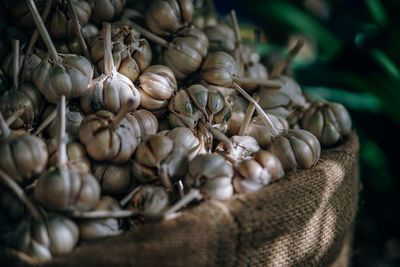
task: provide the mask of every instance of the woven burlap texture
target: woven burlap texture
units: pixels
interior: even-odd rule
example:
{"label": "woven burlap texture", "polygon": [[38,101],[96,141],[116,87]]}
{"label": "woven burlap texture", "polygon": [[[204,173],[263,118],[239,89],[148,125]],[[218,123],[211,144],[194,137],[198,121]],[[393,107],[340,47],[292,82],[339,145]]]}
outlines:
{"label": "woven burlap texture", "polygon": [[[71,254],[62,257],[58,257],[47,263],[39,262],[25,255],[9,249],[0,249],[0,256],[3,264],[18,266],[202,266],[327,266],[334,263],[343,252],[343,247],[348,245],[350,233],[357,209],[358,189],[358,137],[352,133],[341,146],[323,150],[320,161],[314,168],[307,170],[299,170],[255,193],[235,196],[227,202],[206,201],[181,213],[176,219],[141,226],[139,229],[77,247]],[[345,258],[339,266],[344,266],[348,262]]]}

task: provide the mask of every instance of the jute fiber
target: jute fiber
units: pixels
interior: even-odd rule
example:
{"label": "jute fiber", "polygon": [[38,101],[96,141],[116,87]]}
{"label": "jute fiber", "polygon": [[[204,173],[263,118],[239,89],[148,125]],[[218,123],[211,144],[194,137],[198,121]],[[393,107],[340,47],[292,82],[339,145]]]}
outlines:
{"label": "jute fiber", "polygon": [[56,258],[49,262],[39,262],[25,255],[7,248],[0,248],[0,259],[3,266],[115,266],[276,266],[346,266],[351,253],[349,247],[352,227],[357,209],[359,179],[358,174],[358,137],[352,133],[339,147],[323,150],[320,161],[314,168],[307,170],[299,170],[255,193],[235,196],[227,202],[207,201],[185,211],[176,219],[145,225],[136,230],[124,233],[118,236],[107,238],[77,247],[71,254]]}

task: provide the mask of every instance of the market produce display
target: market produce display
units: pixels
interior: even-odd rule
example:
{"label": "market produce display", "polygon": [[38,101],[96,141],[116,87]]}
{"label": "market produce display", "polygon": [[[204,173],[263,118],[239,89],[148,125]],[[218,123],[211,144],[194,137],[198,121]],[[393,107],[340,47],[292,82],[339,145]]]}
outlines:
{"label": "market produce display", "polygon": [[[227,19],[220,18],[205,7],[196,9],[192,0],[127,1],[131,8],[138,7],[138,11],[125,7],[126,1],[87,0],[38,1],[28,0],[13,3],[10,24],[21,28],[30,40],[28,44],[19,45],[19,40],[13,40],[11,55],[3,59],[1,79],[8,85],[0,97],[0,155],[0,207],[10,222],[18,226],[9,239],[5,238],[1,243],[35,257],[46,259],[68,253],[85,241],[120,234],[150,222],[173,219],[180,212],[207,201],[225,201],[237,194],[250,194],[300,169],[311,169],[318,165],[322,148],[337,146],[351,133],[351,118],[340,103],[314,102],[306,98],[294,78],[281,73],[303,46],[301,40],[270,70],[260,63],[260,57],[256,51],[242,43],[235,12]],[[70,49],[71,39],[77,39],[75,49]],[[17,207],[10,212],[10,201]]]}

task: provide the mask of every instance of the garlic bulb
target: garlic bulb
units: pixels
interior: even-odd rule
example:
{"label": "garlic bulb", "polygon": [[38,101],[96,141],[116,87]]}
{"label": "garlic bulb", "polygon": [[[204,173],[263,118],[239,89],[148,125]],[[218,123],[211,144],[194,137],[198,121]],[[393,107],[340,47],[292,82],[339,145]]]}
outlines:
{"label": "garlic bulb", "polygon": [[322,146],[330,146],[335,144],[351,131],[351,120],[350,116],[348,112],[344,106],[338,103],[320,102],[313,102],[310,107],[306,110],[303,118],[301,124],[304,129],[309,131],[317,137],[320,142]]}
{"label": "garlic bulb", "polygon": [[201,78],[205,81],[210,84],[216,85],[224,87],[231,87],[235,77],[239,75],[239,71],[238,66],[234,58],[225,52],[218,51],[218,52],[209,53],[207,57],[202,66],[201,73]]}
{"label": "garlic bulb", "polygon": [[233,193],[232,179],[234,174],[232,165],[222,156],[216,153],[209,154],[199,155],[189,163],[188,172],[183,182],[190,188],[199,188],[203,196],[219,200],[225,200],[231,197]]}
{"label": "garlic bulb", "polygon": [[8,187],[1,185],[0,188],[0,207],[1,213],[5,215],[8,221],[9,220],[15,222],[20,222],[26,215],[26,209],[23,203],[16,197],[15,193],[11,191]]}
{"label": "garlic bulb", "polygon": [[260,99],[258,104],[263,108],[265,112],[284,118],[288,121],[289,125],[294,125],[301,117],[303,112],[307,107],[308,105],[302,93],[300,86],[293,79],[286,76],[279,76],[277,79],[282,83],[282,87],[279,89],[274,89],[260,88],[258,95]]}
{"label": "garlic bulb", "polygon": [[142,109],[135,112],[130,112],[126,115],[126,119],[131,125],[132,126],[135,133],[136,139],[138,140],[139,144],[141,143],[150,136],[155,135],[158,131],[158,121],[156,117],[149,111]]}
{"label": "garlic bulb", "polygon": [[236,136],[238,135],[230,137],[234,150],[230,151],[227,149],[226,144],[222,142],[216,146],[215,151],[222,155],[226,158],[230,158],[235,162],[240,162],[252,158],[253,154],[261,149],[256,139],[250,136]]}
{"label": "garlic bulb", "polygon": [[284,171],[281,164],[278,158],[271,153],[263,150],[259,150],[253,154],[253,158],[245,160],[239,163],[237,169],[238,173],[233,180],[233,185],[236,192],[240,193],[244,193],[253,192],[258,190],[272,181],[284,177]]}
{"label": "garlic bulb", "polygon": [[[66,130],[71,137],[76,139],[79,135],[79,128],[81,123],[84,118],[82,112],[77,109],[76,108],[71,106],[66,108]],[[56,118],[46,127],[45,131],[49,136],[51,138],[55,137],[57,135],[58,127],[58,118]],[[49,116],[54,109],[54,106],[47,106],[47,108],[43,111],[42,120],[43,120],[48,116]]]}
{"label": "garlic bulb", "polygon": [[234,50],[235,46],[235,37],[234,32],[231,27],[230,27],[223,23],[219,23],[219,24],[211,26],[205,27],[203,30],[204,32],[207,36],[210,43],[210,47],[209,48],[210,52],[221,51],[227,52],[230,53]]}
{"label": "garlic bulb", "polygon": [[200,67],[202,63],[204,58],[207,54],[209,43],[206,35],[201,31],[195,28],[191,27],[189,28],[185,28],[176,34],[174,40],[173,38],[172,43],[167,50],[163,53],[163,60],[164,64],[171,68],[174,72],[175,76],[178,80],[184,80],[190,75],[196,72]]}
{"label": "garlic bulb", "polygon": [[[268,147],[271,143],[274,137],[274,133],[272,132],[270,128],[266,127],[259,116],[253,118],[250,122],[245,134],[246,134],[255,138],[263,149],[267,149]],[[289,129],[289,126],[286,120],[278,116],[272,115],[273,114],[268,114],[268,116],[274,127],[276,129],[279,131],[284,131]]]}
{"label": "garlic bulb", "polygon": [[128,193],[132,189],[135,184],[135,180],[131,173],[130,164],[118,165],[106,163],[95,163],[93,167],[93,174],[98,180],[102,189],[103,194],[118,196]]}
{"label": "garlic bulb", "polygon": [[46,219],[46,221],[41,221],[37,222],[30,219],[25,220],[20,223],[17,229],[14,233],[13,239],[14,247],[19,250],[43,260],[47,260],[52,258],[52,255],[64,255],[71,252],[78,242],[79,236],[79,230],[76,224],[71,220],[61,215],[51,214]]}
{"label": "garlic bulb", "polygon": [[166,66],[160,65],[153,65],[146,69],[143,73],[139,78],[139,90],[141,97],[141,101],[140,105],[144,108],[151,110],[158,110],[167,107],[169,99],[174,95],[177,89],[177,83],[174,74],[170,68]]}
{"label": "garlic bulb", "polygon": [[[97,239],[103,237],[115,235],[120,233],[119,224],[118,219],[112,218],[107,219],[87,220],[82,220],[78,222],[79,232],[79,237],[83,240],[92,240]],[[113,211],[121,209],[119,204],[116,200],[112,198],[107,196],[103,196],[94,208],[94,211],[99,211],[106,210]]]}
{"label": "garlic bulb", "polygon": [[182,178],[186,172],[188,160],[187,156],[188,152],[185,146],[178,142],[166,136],[160,135],[153,135],[147,140],[145,142],[138,146],[132,166],[132,172],[135,178],[144,183],[149,183],[161,180],[161,181],[168,191],[174,190],[172,184]]}
{"label": "garlic bulb", "polygon": [[272,153],[279,159],[282,164],[283,170],[301,168],[307,169],[312,167],[318,162],[320,155],[321,151],[321,147],[319,142],[317,138],[312,134],[306,130],[298,129],[299,130],[293,129],[282,133],[274,139],[268,149],[268,151]]}
{"label": "garlic bulb", "polygon": [[94,0],[94,2],[93,13],[92,18],[96,24],[100,24],[104,21],[111,21],[115,20],[118,16],[120,16],[122,12],[126,2],[126,0]]}
{"label": "garlic bulb", "polygon": [[[35,27],[32,16],[30,13],[25,0],[18,0],[13,2],[12,1],[12,6],[10,10],[10,14],[12,19],[13,20],[15,25],[18,25],[25,29],[31,29]],[[40,13],[44,8],[45,4],[45,1],[37,0],[35,0],[35,2]]]}
{"label": "garlic bulb", "polygon": [[168,36],[176,32],[182,28],[190,23],[192,19],[194,11],[194,7],[191,0],[158,0],[152,2],[147,11],[145,16],[147,25],[151,31],[158,35],[164,36]]}
{"label": "garlic bulb", "polygon": [[168,195],[166,191],[163,187],[159,187],[150,185],[145,186],[141,187],[136,191],[131,200],[129,204],[128,209],[134,209],[139,211],[142,216],[146,219],[156,219],[161,217],[164,210],[168,207],[169,203],[169,199]]}

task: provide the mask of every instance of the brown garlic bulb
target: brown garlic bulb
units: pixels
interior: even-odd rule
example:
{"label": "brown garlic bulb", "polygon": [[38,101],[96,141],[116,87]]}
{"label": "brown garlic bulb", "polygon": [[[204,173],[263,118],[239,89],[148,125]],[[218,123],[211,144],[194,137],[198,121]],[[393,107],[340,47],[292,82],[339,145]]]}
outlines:
{"label": "brown garlic bulb", "polygon": [[158,134],[163,135],[165,135],[174,140],[174,142],[179,142],[184,145],[189,154],[188,155],[188,160],[191,161],[196,155],[206,153],[203,141],[196,137],[190,129],[186,127],[178,127],[170,130],[166,130],[158,133]]}
{"label": "brown garlic bulb", "polygon": [[[245,65],[244,77],[254,79],[258,79],[267,80],[268,78],[268,72],[265,66],[258,62],[253,63],[248,65]],[[242,84],[239,82],[247,92],[251,92],[255,90],[257,87],[257,85],[247,84]]]}
{"label": "brown garlic bulb", "polygon": [[65,42],[61,41],[55,41],[54,44],[58,53],[65,54],[71,54],[84,55],[83,52],[83,51],[79,43],[78,39],[71,39]]}
{"label": "brown garlic bulb", "polygon": [[147,140],[145,142],[138,146],[132,166],[132,172],[135,178],[144,183],[149,183],[161,181],[167,190],[172,191],[173,189],[172,183],[176,182],[185,176],[188,160],[187,156],[188,152],[185,146],[178,142],[166,136],[160,135],[153,135]]}
{"label": "brown garlic bulb", "polygon": [[14,248],[43,260],[47,260],[52,258],[52,255],[64,255],[71,252],[78,242],[79,238],[79,230],[76,224],[71,220],[61,215],[51,214],[46,219],[46,221],[32,221],[32,219],[28,219],[21,222],[14,234],[13,238]]}
{"label": "brown garlic bulb", "polygon": [[168,36],[176,32],[185,26],[187,26],[192,20],[193,15],[194,11],[194,7],[191,0],[159,0],[152,2],[148,9],[145,16],[147,25],[151,31],[158,35],[164,36]]}
{"label": "brown garlic bulb", "polygon": [[222,156],[216,153],[209,154],[199,155],[189,163],[188,172],[183,182],[190,188],[199,188],[203,196],[219,200],[225,200],[231,197],[233,194],[232,178],[234,173],[232,165]]}
{"label": "brown garlic bulb", "polygon": [[203,64],[202,69],[201,78],[208,83],[224,87],[231,87],[235,77],[239,75],[239,71],[238,66],[234,58],[225,52],[218,51],[220,52],[214,52],[209,54]]}
{"label": "brown garlic bulb", "polygon": [[[72,138],[68,137],[67,154],[68,161],[67,166],[72,169],[79,174],[83,175],[91,172],[91,162],[87,156],[86,151],[83,145],[75,141],[72,141]],[[48,139],[47,146],[49,154],[49,164],[52,166],[56,166],[58,158],[57,147],[58,143],[56,138]]]}
{"label": "brown garlic bulb", "polygon": [[310,107],[306,110],[303,118],[301,124],[304,129],[309,131],[317,137],[320,142],[322,146],[330,146],[335,144],[345,136],[351,132],[351,120],[350,116],[348,112],[344,106],[338,103],[334,103],[324,102],[313,102]]}
{"label": "brown garlic bulb", "polygon": [[100,24],[104,21],[114,21],[117,17],[121,15],[122,12],[126,2],[126,0],[94,0],[93,14],[92,17],[94,21],[96,24]]}
{"label": "brown garlic bulb", "polygon": [[[12,6],[10,11],[11,17],[14,22],[14,24],[22,27],[25,29],[30,29],[34,28],[34,22],[27,6],[25,0],[18,0],[14,2],[13,1],[13,6]],[[45,4],[45,1],[37,0],[35,0],[35,2],[40,13],[44,8]]]}
{"label": "brown garlic bulb", "polygon": [[252,158],[253,154],[261,149],[256,139],[250,136],[241,136],[235,135],[230,138],[233,146],[234,151],[229,151],[224,141],[217,145],[215,151],[227,158],[231,159],[231,161],[238,162]]}
{"label": "brown garlic bulb", "polygon": [[[271,143],[274,137],[274,133],[272,132],[270,128],[266,127],[259,116],[257,116],[251,120],[245,134],[246,134],[255,138],[263,149],[267,149],[268,147]],[[284,131],[289,129],[289,126],[286,120],[280,117],[272,115],[273,114],[268,114],[268,116],[274,126],[274,128],[278,130],[280,133],[280,131]]]}
{"label": "brown garlic bulb", "polygon": [[7,219],[13,222],[20,222],[25,216],[26,218],[26,209],[23,203],[16,197],[15,193],[11,191],[8,187],[1,185],[0,188],[0,208],[1,212],[0,213],[4,214]]}
{"label": "brown garlic bulb", "polygon": [[303,111],[307,108],[307,104],[300,87],[293,79],[286,76],[279,76],[277,79],[282,83],[282,87],[279,89],[274,89],[260,88],[258,94],[260,99],[259,104],[263,108],[265,112],[284,118],[288,121],[289,125],[293,125],[299,120],[302,115]]}
{"label": "brown garlic bulb", "polygon": [[128,209],[138,210],[142,216],[146,219],[159,219],[162,215],[163,211],[165,211],[169,204],[169,199],[168,194],[164,188],[150,185],[145,186],[141,187],[136,191],[131,200],[129,204]]}
{"label": "brown garlic bulb", "polygon": [[83,27],[82,28],[82,33],[83,37],[85,40],[87,44],[91,44],[94,39],[100,34],[100,31],[97,26],[89,22]]}
{"label": "brown garlic bulb", "polygon": [[[54,39],[59,39],[66,40],[75,36],[73,29],[73,23],[66,4],[58,4],[49,19],[49,32]],[[78,21],[80,25],[84,26],[88,21],[91,15],[91,8],[89,4],[85,1],[79,0],[71,0],[73,8],[74,8],[77,15]]]}
{"label": "brown garlic bulb", "polygon": [[178,80],[184,80],[190,75],[196,72],[200,67],[207,53],[209,45],[209,42],[206,35],[201,31],[195,28],[191,27],[189,28],[185,28],[176,34],[174,40],[173,38],[172,43],[164,53],[163,56],[163,60],[164,64],[171,68],[174,72],[175,76]]}
{"label": "brown garlic bulb", "polygon": [[158,129],[158,121],[156,117],[149,111],[142,109],[140,110],[135,111],[137,112],[130,112],[126,115],[126,119],[132,126],[139,144],[141,143],[150,136],[151,136],[157,133]]}
{"label": "brown garlic bulb", "polygon": [[321,151],[321,147],[319,142],[317,138],[311,133],[305,130],[299,129],[292,129],[282,133],[274,139],[268,149],[268,151],[274,154],[280,161],[284,170],[291,169],[301,168],[306,169],[310,168],[317,164],[320,156]]}
{"label": "brown garlic bulb", "polygon": [[14,179],[18,184],[28,184],[32,182],[34,178],[41,174],[46,166],[48,157],[48,153],[46,145],[43,140],[37,137],[29,135],[13,136],[4,119],[0,113],[0,125],[2,133],[2,137],[0,139],[0,168]]}
{"label": "brown garlic bulb", "polygon": [[170,98],[174,95],[177,89],[177,83],[174,74],[170,68],[166,66],[160,65],[153,65],[146,69],[143,73],[139,78],[140,85],[139,86],[139,90],[141,97],[141,101],[140,105],[144,108],[154,111],[155,110],[159,110],[168,106],[168,102]]}
{"label": "brown garlic bulb", "polygon": [[[21,65],[24,61],[24,65],[22,67],[21,74],[23,82],[27,83],[32,82],[32,76],[34,71],[39,65],[42,61],[46,54],[45,52],[39,49],[35,48],[34,48],[32,52],[28,55],[20,55],[19,65]],[[13,78],[13,58],[12,54],[8,54],[8,55],[4,57],[2,64],[2,68],[5,74],[11,79]]]}
{"label": "brown garlic bulb", "polygon": [[210,44],[209,48],[209,52],[222,51],[230,53],[235,49],[235,37],[234,32],[231,27],[230,27],[223,23],[219,23],[219,24],[212,26],[205,27],[203,30],[204,32],[207,36]]}
{"label": "brown garlic bulb", "polygon": [[140,105],[140,96],[139,92],[131,81],[125,76],[116,71],[111,54],[111,25],[108,23],[104,23],[103,32],[104,54],[104,65],[105,73],[90,82],[86,93],[81,97],[81,105],[84,111],[88,113],[92,113],[101,110],[108,110],[114,113],[118,112],[124,104],[131,100],[133,103],[130,110],[134,110]]}
{"label": "brown garlic bulb", "polygon": [[[119,228],[119,224],[118,219],[112,218],[107,219],[87,220],[82,220],[78,222],[80,239],[85,240],[92,240],[97,239],[103,237],[115,235],[121,233]],[[119,203],[113,198],[107,196],[103,196],[94,208],[94,211],[113,211],[121,209]]]}
{"label": "brown garlic bulb", "polygon": [[[76,139],[79,135],[79,128],[81,123],[84,118],[82,112],[77,109],[73,107],[69,108],[67,106],[66,111],[66,130],[71,137]],[[57,135],[58,128],[57,123],[58,125],[58,118],[56,118],[46,127],[45,131],[51,139]],[[43,112],[42,116],[42,120],[43,120],[49,116],[54,110],[54,106],[47,106],[47,107]]]}
{"label": "brown garlic bulb", "polygon": [[103,194],[118,196],[128,193],[132,188],[135,184],[135,180],[131,173],[131,169],[129,164],[119,165],[104,163],[95,163],[93,167],[93,174],[98,180],[102,189]]}
{"label": "brown garlic bulb", "polygon": [[258,190],[272,181],[284,177],[284,171],[281,164],[278,158],[271,153],[266,151],[261,150],[253,154],[253,159],[250,159],[240,162],[237,167],[238,173],[233,180],[233,185],[236,192],[240,193],[244,193],[253,192]]}
{"label": "brown garlic bulb", "polygon": [[[140,37],[140,33],[133,27],[126,26],[123,22],[119,23],[112,24],[111,32],[112,52],[113,62],[118,72],[126,76],[133,82],[135,82],[139,76],[150,64],[152,59],[152,52],[149,44],[147,40]],[[101,71],[105,72],[104,63],[105,58],[104,49],[104,36],[99,34],[91,43],[90,48],[92,57]]]}

